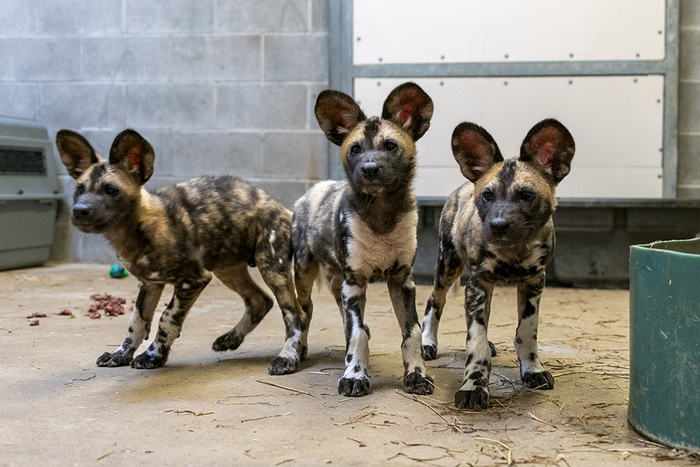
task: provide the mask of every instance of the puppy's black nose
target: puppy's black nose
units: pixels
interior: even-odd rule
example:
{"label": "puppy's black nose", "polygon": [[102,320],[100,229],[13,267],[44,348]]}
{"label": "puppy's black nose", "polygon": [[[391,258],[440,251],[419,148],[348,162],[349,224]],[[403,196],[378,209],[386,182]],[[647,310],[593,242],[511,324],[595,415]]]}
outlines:
{"label": "puppy's black nose", "polygon": [[501,217],[497,217],[490,221],[489,226],[491,230],[494,234],[503,234],[508,230],[511,225],[510,221]]}
{"label": "puppy's black nose", "polygon": [[361,165],[360,170],[363,176],[371,179],[378,175],[380,171],[380,167],[376,163],[372,162],[367,162]]}
{"label": "puppy's black nose", "polygon": [[91,209],[87,206],[83,204],[76,204],[73,208],[73,214],[75,218],[79,219],[83,218],[83,219],[88,217],[91,213]]}

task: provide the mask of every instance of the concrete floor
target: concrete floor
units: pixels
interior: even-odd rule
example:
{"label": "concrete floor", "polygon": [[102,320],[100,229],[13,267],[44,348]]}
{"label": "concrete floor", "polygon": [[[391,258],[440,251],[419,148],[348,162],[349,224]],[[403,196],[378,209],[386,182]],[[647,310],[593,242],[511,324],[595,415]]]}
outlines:
{"label": "concrete floor", "polygon": [[[645,440],[630,428],[626,420],[628,377],[628,291],[546,288],[541,304],[540,356],[556,378],[554,391],[524,390],[519,382],[517,364],[511,342],[515,329],[515,289],[510,286],[496,289],[489,336],[500,351],[493,364],[491,409],[480,413],[456,410],[451,403],[463,372],[465,328],[461,294],[450,297],[441,325],[439,358],[428,365],[437,385],[432,397],[416,397],[403,393],[399,332],[384,284],[371,285],[366,315],[372,333],[370,371],[374,391],[364,398],[350,399],[337,395],[336,386],[343,367],[344,341],[338,310],[327,289],[315,292],[316,310],[311,332],[309,356],[296,374],[274,377],[267,375],[267,363],[278,353],[283,341],[283,323],[276,307],[237,351],[224,354],[211,351],[213,340],[235,324],[241,313],[243,301],[216,280],[206,289],[188,317],[181,337],[175,342],[168,363],[162,369],[98,368],[94,361],[103,351],[116,349],[125,335],[129,315],[91,320],[86,316],[91,294],[105,292],[125,298],[129,307],[136,294],[135,278],[109,279],[105,265],[67,265],[0,273],[0,465],[120,465],[147,462],[151,465],[426,465],[449,466],[527,464],[568,466],[607,465],[650,465],[661,459],[668,465],[700,464],[696,459]],[[423,285],[417,292],[420,313],[431,290]],[[38,326],[30,326],[27,316],[34,312],[47,313]],[[54,315],[67,307],[76,318]],[[265,385],[264,381],[307,393]]]}

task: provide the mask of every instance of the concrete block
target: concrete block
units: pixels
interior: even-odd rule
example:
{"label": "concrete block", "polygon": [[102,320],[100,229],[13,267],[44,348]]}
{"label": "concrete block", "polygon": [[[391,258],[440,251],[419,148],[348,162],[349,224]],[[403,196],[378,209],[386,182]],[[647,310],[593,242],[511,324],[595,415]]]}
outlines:
{"label": "concrete block", "polygon": [[126,104],[130,110],[125,120],[128,127],[159,128],[169,127],[178,128],[205,128],[214,126],[214,113],[215,91],[213,86],[200,84],[127,84],[126,89]]}
{"label": "concrete block", "polygon": [[306,117],[307,87],[303,85],[269,84],[223,84],[218,86],[217,109],[217,124],[218,128],[236,129],[306,129]]}
{"label": "concrete block", "polygon": [[315,85],[309,85],[308,99],[307,112],[307,129],[312,130],[320,130],[320,128],[314,112],[316,101],[320,93],[324,90],[329,89],[329,85],[327,81],[326,83]]}
{"label": "concrete block", "polygon": [[695,132],[700,132],[700,83],[685,82],[681,81],[679,84],[679,99],[678,130],[679,133]]}
{"label": "concrete block", "polygon": [[316,32],[325,32],[329,31],[329,0],[311,0],[312,16],[312,22],[311,31]]}
{"label": "concrete block", "polygon": [[30,84],[0,84],[0,115],[21,118],[36,119],[36,111],[38,104],[38,85]]}
{"label": "concrete block", "polygon": [[170,38],[160,37],[96,37],[83,39],[83,50],[82,61],[85,78],[90,80],[131,81],[148,79],[149,80],[170,80],[172,73],[172,42]]}
{"label": "concrete block", "polygon": [[194,177],[202,175],[232,175],[245,178],[262,174],[260,170],[261,136],[256,132],[176,132],[173,135],[173,151],[170,175],[188,177]]}
{"label": "concrete block", "polygon": [[698,52],[700,49],[700,29],[689,29],[685,28],[680,30],[679,39],[679,78],[682,80],[695,80],[700,79],[700,58]]}
{"label": "concrete block", "polygon": [[287,177],[291,179],[301,179],[322,180],[328,178],[328,141],[320,130],[316,132],[272,132],[263,134],[262,142],[262,175],[273,177]]}
{"label": "concrete block", "polygon": [[124,117],[125,113],[123,85],[59,83],[61,84],[44,84],[40,86],[41,103],[39,107],[37,118],[42,122],[52,127],[79,129],[84,127],[97,128],[113,126],[119,127],[124,125]]}
{"label": "concrete block", "polygon": [[693,184],[700,185],[700,135],[679,134],[678,137],[678,185],[684,185]]}
{"label": "concrete block", "polygon": [[6,36],[17,35],[28,35],[36,33],[37,28],[36,13],[36,3],[25,0],[4,0],[0,9],[0,35]]}
{"label": "concrete block", "polygon": [[217,10],[216,31],[221,32],[302,32],[308,30],[308,0],[294,0],[290,1],[272,0],[217,0]]}
{"label": "concrete block", "polygon": [[273,81],[306,81],[329,82],[329,68],[328,35],[298,36],[288,36],[284,35],[274,36],[266,36],[265,41],[265,79]]}
{"label": "concrete block", "polygon": [[0,66],[0,81],[39,81],[72,80],[80,78],[80,39],[76,38],[5,38],[0,41],[0,57],[2,57],[2,66]]}
{"label": "concrete block", "polygon": [[279,201],[286,207],[292,211],[294,203],[314,184],[301,181],[281,181],[277,180],[273,181],[261,180],[252,180],[251,183],[256,186],[262,189]]}
{"label": "concrete block", "polygon": [[88,0],[35,1],[30,0],[26,3],[35,5],[35,10],[37,25],[37,29],[40,34],[63,35],[72,34],[112,34],[122,32],[123,25],[122,6],[122,0],[102,0],[98,1]]}
{"label": "concrete block", "polygon": [[196,1],[184,0],[151,0],[147,1],[137,0],[126,0],[126,32],[214,32],[214,0],[200,0]]}
{"label": "concrete block", "polygon": [[177,37],[173,39],[172,50],[172,75],[174,79],[200,80],[261,80],[261,68],[262,40],[260,36],[250,36],[229,36],[209,37],[197,36]]}
{"label": "concrete block", "polygon": [[700,27],[700,0],[680,0],[679,24],[681,28],[686,27]]}
{"label": "concrete block", "polygon": [[189,180],[194,177],[186,176],[177,177],[169,176],[160,176],[156,174],[148,181],[145,187],[148,192],[152,193],[164,187],[168,186]]}

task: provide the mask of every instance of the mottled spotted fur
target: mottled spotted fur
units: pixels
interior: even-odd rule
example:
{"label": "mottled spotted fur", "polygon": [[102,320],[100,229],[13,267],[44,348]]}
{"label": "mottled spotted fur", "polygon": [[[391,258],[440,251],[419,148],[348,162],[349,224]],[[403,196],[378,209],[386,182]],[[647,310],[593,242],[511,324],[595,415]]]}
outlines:
{"label": "mottled spotted fur", "polygon": [[[135,368],[157,368],[165,364],[173,341],[179,336],[188,311],[214,274],[227,286],[241,295],[245,304],[245,313],[235,328],[215,340],[213,350],[220,351],[236,349],[273,306],[273,301],[251,279],[246,267],[257,265],[265,282],[272,290],[282,311],[286,329],[286,341],[282,351],[269,367],[270,374],[282,374],[294,371],[299,360],[305,358],[307,321],[294,293],[291,263],[291,212],[263,191],[235,177],[202,177],[167,187],[150,194],[142,186],[153,174],[154,152],[150,144],[133,130],[125,130],[117,136],[111,148],[108,162],[101,159],[88,142],[79,134],[62,129],[57,135],[56,142],[61,159],[76,182],[72,222],[80,231],[104,235],[126,267],[139,281],[138,292],[126,339],[117,351],[102,354],[97,361],[98,366],[121,366],[130,364]],[[165,284],[174,284],[174,295],[160,318],[157,335],[146,351],[134,358],[135,351],[149,335],[153,316]]]}
{"label": "mottled spotted fur", "polygon": [[487,333],[493,287],[498,283],[517,283],[518,326],[514,343],[519,361],[522,381],[529,388],[552,389],[554,382],[551,374],[545,370],[538,357],[537,336],[539,303],[545,282],[545,267],[551,260],[555,243],[554,229],[551,216],[556,206],[555,187],[568,174],[575,149],[574,141],[568,130],[555,119],[547,119],[532,127],[522,144],[519,158],[504,160],[495,141],[483,128],[471,123],[462,123],[455,128],[452,138],[453,153],[464,175],[469,181],[452,193],[443,208],[439,228],[439,255],[436,268],[433,293],[427,303],[423,324],[424,356],[426,360],[435,359],[437,352],[437,333],[447,291],[453,282],[459,279],[466,264],[470,275],[465,291],[465,310],[467,325],[467,361],[462,387],[455,395],[455,405],[461,408],[480,409],[488,407],[491,360],[496,348],[488,342]]}
{"label": "mottled spotted fur", "polygon": [[417,209],[412,187],[416,164],[416,141],[427,131],[433,111],[432,101],[422,89],[413,83],[406,83],[396,88],[385,101],[381,118],[367,118],[352,98],[340,92],[323,91],[317,99],[315,113],[321,127],[330,141],[340,146],[340,156],[348,181],[329,181],[318,183],[295,203],[292,236],[295,259],[295,281],[300,303],[310,320],[313,309],[310,292],[321,265],[324,269],[344,321],[346,340],[346,366],[338,387],[339,393],[346,396],[360,396],[370,393],[370,382],[367,372],[369,357],[369,330],[364,320],[367,283],[387,280],[390,296],[403,336],[404,387],[409,392],[421,394],[433,393],[432,380],[427,374],[421,353],[420,325],[415,307],[415,287],[411,276],[416,248]]}

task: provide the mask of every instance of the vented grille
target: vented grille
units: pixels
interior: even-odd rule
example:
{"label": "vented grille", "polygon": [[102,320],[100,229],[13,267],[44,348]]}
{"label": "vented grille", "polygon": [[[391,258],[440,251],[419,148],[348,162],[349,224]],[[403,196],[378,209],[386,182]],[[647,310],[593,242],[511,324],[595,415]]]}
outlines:
{"label": "vented grille", "polygon": [[46,163],[44,150],[40,148],[23,148],[0,146],[0,175],[46,175]]}

